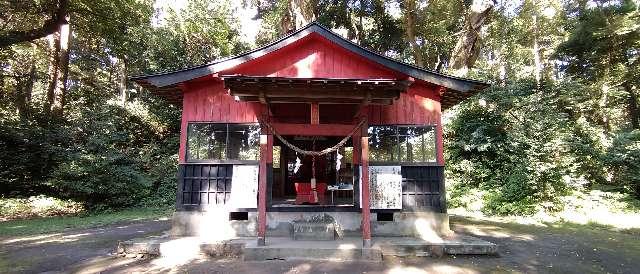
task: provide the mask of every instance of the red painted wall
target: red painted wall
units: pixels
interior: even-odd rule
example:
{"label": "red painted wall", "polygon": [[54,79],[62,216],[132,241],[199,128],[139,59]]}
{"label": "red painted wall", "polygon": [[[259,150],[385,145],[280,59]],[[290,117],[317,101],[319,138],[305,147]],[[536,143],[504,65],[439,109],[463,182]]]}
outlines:
{"label": "red painted wall", "polygon": [[[218,75],[239,74],[254,76],[338,78],[385,79],[408,79],[406,75],[390,70],[350,52],[315,34],[312,34],[272,53],[218,73]],[[210,76],[193,80],[182,87],[184,92],[180,154],[180,163],[185,161],[187,122],[207,121],[237,123],[256,123],[263,107],[256,103],[237,102],[223,87],[223,83],[219,78]],[[392,106],[369,106],[367,113],[370,124],[424,124],[437,125],[438,162],[442,163],[442,131],[439,125],[441,116],[439,97],[434,86],[417,80]]]}

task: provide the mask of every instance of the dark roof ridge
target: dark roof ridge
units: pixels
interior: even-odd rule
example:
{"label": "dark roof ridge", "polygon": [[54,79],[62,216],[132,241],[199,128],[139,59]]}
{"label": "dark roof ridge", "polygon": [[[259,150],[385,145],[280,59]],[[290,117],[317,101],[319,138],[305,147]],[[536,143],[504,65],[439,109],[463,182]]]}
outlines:
{"label": "dark roof ridge", "polygon": [[363,47],[341,36],[316,22],[311,22],[303,27],[284,36],[262,47],[237,55],[224,58],[200,65],[177,70],[145,75],[141,75],[130,77],[131,80],[138,81],[143,81],[157,87],[163,87],[187,81],[224,70],[260,57],[287,46],[288,45],[307,35],[315,32],[328,40],[369,60],[391,69],[421,80],[446,87],[447,88],[463,92],[480,90],[489,86],[489,84],[481,81],[463,78],[434,71],[403,62]]}

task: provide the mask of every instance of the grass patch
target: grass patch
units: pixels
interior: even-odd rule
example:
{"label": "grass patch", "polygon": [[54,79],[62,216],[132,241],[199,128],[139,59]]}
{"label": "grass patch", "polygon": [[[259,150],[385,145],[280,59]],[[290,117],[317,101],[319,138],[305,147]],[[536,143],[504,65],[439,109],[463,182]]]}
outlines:
{"label": "grass patch", "polygon": [[587,226],[598,229],[614,230],[636,235],[640,229],[640,200],[627,193],[622,192],[618,189],[602,187],[588,190],[572,190],[566,196],[558,197],[558,202],[552,206],[547,203],[539,204],[530,215],[513,215],[499,216],[488,214],[484,209],[486,202],[486,191],[466,191],[459,193],[451,193],[453,203],[448,212],[452,214],[502,222],[512,222],[524,224],[530,224],[547,225],[554,224],[567,226],[573,224]]}
{"label": "grass patch", "polygon": [[[549,242],[558,243],[557,238],[563,239],[562,242],[566,241],[570,248],[574,243],[579,243],[591,249],[606,250],[624,257],[636,258],[640,257],[640,241],[638,241],[638,230],[634,229],[624,230],[619,230],[613,227],[596,223],[579,224],[568,222],[558,222],[542,224],[524,224],[510,221],[512,220],[495,218],[487,219],[477,219],[473,217],[455,216],[450,216],[450,221],[454,227],[458,225],[475,228],[488,235],[498,232],[502,235],[506,235],[512,239],[517,239],[523,235],[529,235],[533,237],[530,241],[538,241],[538,244],[543,245],[552,244]],[[555,239],[549,239],[551,235],[556,236]],[[574,248],[581,249],[579,246]]]}
{"label": "grass patch", "polygon": [[77,215],[85,212],[85,208],[83,204],[78,202],[51,197],[43,195],[39,195],[26,198],[8,198],[0,197],[0,221],[4,221],[18,219],[29,219],[39,217],[63,216],[72,215]]}
{"label": "grass patch", "polygon": [[77,216],[66,216],[50,217],[22,220],[13,220],[0,222],[0,236],[5,237],[18,236],[59,232],[68,229],[76,229],[97,227],[115,223],[124,222],[156,219],[170,216],[174,209],[172,208],[133,208],[119,211],[107,212],[93,212],[84,214]]}

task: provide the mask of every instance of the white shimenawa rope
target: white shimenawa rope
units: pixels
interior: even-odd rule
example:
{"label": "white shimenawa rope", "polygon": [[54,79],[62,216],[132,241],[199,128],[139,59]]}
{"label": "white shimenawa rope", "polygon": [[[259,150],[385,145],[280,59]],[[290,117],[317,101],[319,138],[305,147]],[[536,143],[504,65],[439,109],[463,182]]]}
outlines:
{"label": "white shimenawa rope", "polygon": [[[349,138],[351,138],[356,131],[364,125],[366,119],[362,119],[351,131],[351,132],[335,145],[329,148],[319,151],[309,151],[301,149],[294,145],[288,142],[286,139],[276,132],[274,128],[268,123],[264,121],[264,124],[269,131],[274,135],[285,145],[296,152],[305,155],[309,155],[313,157],[312,170],[311,187],[313,192],[313,202],[316,203],[318,202],[318,197],[316,185],[315,170],[315,160],[317,156],[321,156],[338,150],[345,145]],[[315,139],[314,141],[314,150],[315,148]]]}
{"label": "white shimenawa rope", "polygon": [[279,134],[275,130],[270,124],[265,122],[264,124],[269,131],[275,136],[284,144],[291,149],[300,154],[314,156],[314,157],[319,156],[325,155],[332,152],[336,151],[346,144],[349,138],[351,138],[356,131],[365,123],[365,120],[363,119],[354,127],[350,133],[339,142],[335,145],[329,148],[319,151],[309,151],[301,149],[292,144],[285,139]]}

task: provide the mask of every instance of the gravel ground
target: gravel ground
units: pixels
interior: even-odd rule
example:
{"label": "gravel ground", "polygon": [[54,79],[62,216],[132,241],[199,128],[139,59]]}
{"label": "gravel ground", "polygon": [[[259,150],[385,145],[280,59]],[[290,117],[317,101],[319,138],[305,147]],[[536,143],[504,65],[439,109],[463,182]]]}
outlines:
{"label": "gravel ground", "polygon": [[150,221],[106,226],[101,228],[68,231],[56,234],[10,238],[0,238],[0,272],[17,273],[67,273],[71,272],[86,273],[184,273],[393,273],[487,273],[492,272],[560,273],[637,273],[640,268],[640,239],[637,235],[579,226],[546,227],[478,221],[462,218],[452,218],[452,227],[456,232],[468,234],[499,244],[500,256],[449,256],[441,258],[387,258],[382,262],[281,261],[247,262],[233,259],[214,259],[197,256],[179,260],[172,258],[143,259],[117,258],[111,255],[118,240],[124,240],[160,234],[170,227],[169,221]]}

